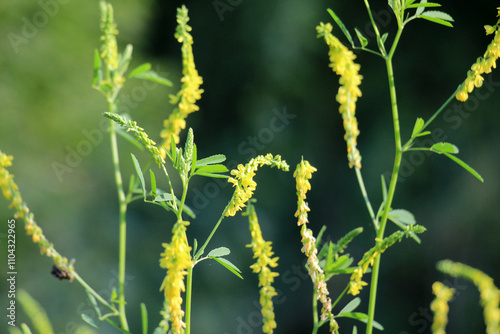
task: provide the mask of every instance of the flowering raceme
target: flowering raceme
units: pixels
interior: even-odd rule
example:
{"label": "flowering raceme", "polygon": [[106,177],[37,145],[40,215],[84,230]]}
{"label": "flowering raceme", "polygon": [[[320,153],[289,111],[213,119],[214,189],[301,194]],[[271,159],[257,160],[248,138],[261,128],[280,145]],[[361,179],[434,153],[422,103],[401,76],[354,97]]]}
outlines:
{"label": "flowering raceme", "polygon": [[266,165],[280,169],[284,171],[288,171],[289,167],[286,161],[281,161],[281,156],[277,154],[274,158],[270,153],[265,156],[260,155],[250,160],[250,162],[245,165],[239,164],[236,169],[232,170],[230,174],[235,176],[229,178],[228,182],[232,183],[235,189],[232,199],[227,209],[226,216],[233,216],[246,205],[245,204],[252,196],[257,184],[253,179],[258,168]]}
{"label": "flowering raceme", "polygon": [[448,314],[449,308],[448,303],[453,296],[455,290],[446,286],[440,282],[435,282],[432,287],[433,292],[436,297],[431,304],[431,309],[434,313],[434,320],[431,328],[434,334],[446,334],[445,329],[448,322]]}
{"label": "flowering raceme", "polygon": [[318,251],[316,247],[316,241],[311,230],[307,228],[306,224],[308,223],[307,214],[310,209],[305,201],[307,191],[311,189],[310,180],[313,172],[317,170],[307,161],[302,160],[298,165],[293,175],[296,179],[296,185],[298,200],[298,208],[294,216],[298,218],[298,226],[301,226],[301,233],[303,246],[301,250],[308,258],[307,263],[309,274],[313,281],[316,292],[317,298],[322,304],[322,309],[321,320],[323,321],[328,319],[330,323],[330,329],[332,333],[338,332],[338,325],[332,313],[332,306],[331,299],[328,297],[329,293],[327,287],[323,270],[321,269],[317,255]]}
{"label": "flowering raceme", "polygon": [[25,228],[27,235],[31,235],[33,242],[39,246],[41,254],[44,254],[52,258],[56,266],[67,274],[69,279],[72,280],[74,271],[73,264],[55,250],[52,243],[47,240],[41,228],[36,222],[33,215],[27,205],[22,198],[17,185],[14,181],[14,176],[6,169],[12,165],[13,157],[7,155],[0,150],[0,188],[2,191],[4,197],[11,202],[9,208],[13,208],[16,212],[14,217],[18,219],[23,219],[25,223]]}
{"label": "flowering raceme", "polygon": [[187,23],[189,20],[187,7],[183,6],[177,9],[177,19],[178,25],[176,29],[175,37],[182,45],[181,50],[182,52],[183,76],[181,80],[182,84],[181,90],[175,95],[170,96],[172,104],[178,104],[178,106],[171,114],[168,119],[164,121],[164,128],[159,135],[164,139],[161,148],[164,159],[166,154],[165,149],[170,149],[170,144],[171,136],[173,136],[177,144],[179,141],[179,132],[186,127],[185,118],[191,113],[199,110],[196,101],[201,99],[201,95],[204,91],[200,87],[204,80],[198,74],[195,65],[192,47],[193,41],[193,36],[189,33],[192,29]]}
{"label": "flowering raceme", "polygon": [[160,290],[164,290],[165,296],[168,303],[168,312],[172,326],[172,332],[175,334],[181,334],[186,325],[182,320],[184,313],[182,309],[182,304],[183,300],[180,294],[185,291],[184,277],[187,275],[187,269],[191,267],[193,263],[190,253],[191,248],[188,244],[185,231],[190,222],[178,221],[174,226],[172,232],[172,239],[170,244],[166,243],[163,244],[165,251],[161,254],[160,267],[167,269],[167,274],[161,286]]}
{"label": "flowering raceme", "polygon": [[322,22],[316,28],[318,33],[318,37],[324,37],[326,43],[329,47],[330,66],[335,73],[340,76],[339,82],[341,86],[338,91],[336,98],[340,105],[339,110],[342,116],[345,133],[344,139],[346,140],[348,153],[349,167],[361,168],[361,156],[357,148],[357,138],[359,134],[358,123],[355,114],[357,98],[362,96],[359,86],[361,84],[362,76],[358,74],[360,69],[360,65],[355,63],[356,56],[343,45],[336,37],[331,34],[332,26],[330,23],[325,24]]}
{"label": "flowering raceme", "polygon": [[261,229],[253,205],[249,205],[247,212],[249,217],[249,226],[252,238],[252,242],[246,247],[251,247],[257,262],[250,266],[254,273],[259,273],[260,303],[262,308],[261,312],[263,317],[263,333],[273,333],[273,331],[277,326],[275,319],[272,297],[277,295],[277,293],[272,285],[274,278],[278,276],[278,273],[271,271],[271,268],[277,267],[278,256],[273,258],[272,243],[263,239]]}
{"label": "flowering raceme", "polygon": [[[495,26],[485,26],[486,33],[487,35],[494,34],[493,41],[488,46],[486,51],[483,56],[478,58],[476,62],[471,66],[471,70],[468,71],[466,80],[461,85],[456,95],[457,100],[462,101],[466,101],[468,98],[468,94],[472,92],[475,87],[478,88],[482,86],[484,79],[482,74],[487,74],[491,72],[492,68],[496,68],[496,62],[500,55],[500,18]],[[498,12],[498,16],[500,17],[500,8],[497,8]]]}

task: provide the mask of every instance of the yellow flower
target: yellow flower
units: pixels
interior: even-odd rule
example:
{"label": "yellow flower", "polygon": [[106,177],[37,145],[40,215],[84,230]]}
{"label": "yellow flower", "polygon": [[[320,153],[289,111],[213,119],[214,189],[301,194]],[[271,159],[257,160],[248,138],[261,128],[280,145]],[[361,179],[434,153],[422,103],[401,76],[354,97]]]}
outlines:
{"label": "yellow flower", "polygon": [[277,326],[275,319],[272,297],[277,295],[277,294],[272,284],[274,280],[279,274],[275,272],[272,272],[270,268],[275,268],[278,264],[278,257],[273,257],[272,244],[271,242],[267,242],[263,239],[261,229],[253,205],[249,205],[247,212],[249,219],[249,226],[252,238],[252,242],[246,247],[251,247],[255,258],[257,259],[256,263],[250,266],[254,273],[258,273],[259,277],[260,297],[261,311],[263,318],[263,333],[273,333],[273,331]]}
{"label": "yellow flower", "polygon": [[190,253],[191,248],[188,244],[186,234],[186,227],[190,222],[178,221],[174,226],[172,230],[172,239],[170,243],[163,243],[165,250],[161,255],[160,264],[161,267],[167,269],[167,274],[159,290],[164,290],[165,297],[168,303],[168,314],[172,323],[172,332],[175,334],[181,334],[186,325],[183,321],[184,312],[182,309],[182,304],[183,300],[180,294],[185,291],[184,277],[187,275],[187,269],[191,267],[193,263]]}
{"label": "yellow flower", "polygon": [[448,314],[449,308],[448,303],[453,296],[455,290],[446,286],[440,282],[435,282],[432,287],[433,292],[436,297],[431,304],[431,310],[434,311],[434,318],[433,323],[431,328],[434,334],[445,334],[445,328],[448,322]]}
{"label": "yellow flower", "polygon": [[[474,88],[478,88],[482,86],[484,80],[481,74],[487,74],[491,72],[493,68],[496,68],[496,62],[500,55],[500,29],[499,31],[500,18],[495,26],[485,26],[486,35],[495,34],[493,40],[488,46],[486,51],[483,56],[477,59],[476,63],[473,64],[467,74],[467,77],[460,87],[456,95],[456,99],[463,102],[468,99],[468,95],[472,92]],[[500,12],[498,16],[500,17]]]}
{"label": "yellow flower", "polygon": [[178,25],[176,29],[175,38],[182,44],[181,51],[182,52],[183,76],[181,80],[182,86],[180,91],[175,95],[171,96],[171,104],[178,104],[178,108],[173,111],[167,120],[164,120],[164,128],[159,135],[165,140],[161,145],[161,151],[164,159],[166,155],[165,149],[170,149],[171,136],[175,138],[175,143],[179,143],[179,134],[186,125],[185,119],[191,113],[200,109],[195,103],[201,99],[201,94],[205,91],[199,87],[204,83],[202,77],[198,75],[195,65],[192,47],[193,41],[193,36],[189,33],[192,29],[187,23],[189,20],[187,7],[183,6],[177,9],[177,19]]}
{"label": "yellow flower", "polygon": [[252,159],[245,165],[239,164],[236,169],[232,170],[231,173],[234,177],[229,177],[228,182],[233,184],[235,190],[226,212],[226,216],[233,216],[246,205],[245,204],[252,196],[257,184],[253,179],[258,168],[266,165],[280,169],[284,171],[288,171],[289,167],[286,161],[281,161],[281,156],[277,155],[274,157],[270,153],[265,156],[260,155]]}
{"label": "yellow flower", "polygon": [[361,156],[357,148],[357,138],[359,134],[358,123],[355,114],[357,100],[362,94],[359,88],[362,78],[359,74],[360,65],[355,63],[356,56],[341,43],[336,37],[331,34],[332,28],[330,23],[325,24],[322,22],[316,28],[318,33],[318,37],[324,37],[325,42],[329,47],[330,66],[335,73],[340,76],[339,82],[341,86],[338,91],[336,98],[340,105],[339,110],[342,116],[345,133],[344,138],[347,144],[349,167],[361,168]]}
{"label": "yellow flower", "polygon": [[34,219],[34,215],[30,211],[27,205],[22,198],[17,185],[14,181],[14,176],[10,174],[6,167],[10,167],[12,164],[13,157],[5,154],[0,151],[0,187],[5,198],[11,202],[8,208],[13,208],[15,211],[14,218],[19,219],[23,219],[25,224],[25,228],[27,235],[32,235],[32,241],[39,246],[41,253],[51,257],[58,268],[68,273],[70,281],[73,279],[74,268],[72,263],[58,253],[44,235],[42,230],[37,224]]}
{"label": "yellow flower", "polygon": [[313,281],[317,298],[322,304],[322,308],[321,321],[329,320],[330,324],[330,331],[335,334],[338,330],[338,325],[332,313],[332,305],[331,300],[328,296],[329,292],[326,285],[324,273],[320,266],[317,255],[318,251],[316,247],[316,241],[311,230],[307,228],[308,219],[307,218],[307,213],[310,209],[305,201],[307,191],[312,188],[309,181],[312,177],[312,173],[317,171],[316,167],[311,166],[309,162],[303,160],[298,164],[293,175],[296,180],[296,187],[298,200],[297,205],[298,208],[294,216],[298,218],[298,226],[301,226],[301,233],[303,246],[301,250],[307,257],[307,265],[310,277]]}

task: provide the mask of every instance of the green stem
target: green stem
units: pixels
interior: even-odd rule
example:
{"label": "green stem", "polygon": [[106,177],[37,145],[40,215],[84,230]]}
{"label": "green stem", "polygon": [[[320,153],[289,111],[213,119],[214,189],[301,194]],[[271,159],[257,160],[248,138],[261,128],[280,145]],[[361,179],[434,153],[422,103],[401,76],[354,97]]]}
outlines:
{"label": "green stem", "polygon": [[313,294],[313,300],[312,304],[313,308],[313,318],[314,324],[312,334],[317,334],[318,331],[320,327],[318,314],[317,299],[317,294],[316,289],[314,289]]}
{"label": "green stem", "polygon": [[[118,287],[119,315],[122,327],[128,331],[128,324],[125,311],[125,293],[124,289],[125,283],[126,249],[126,222],[127,200],[123,189],[123,185],[121,173],[119,165],[119,157],[115,126],[114,122],[110,119],[110,133],[112,153],[112,157],[119,202],[119,258],[118,281]],[[111,113],[114,109],[114,104],[110,103],[109,105]]]}
{"label": "green stem", "polygon": [[376,230],[378,230],[379,226],[368,196],[361,173],[360,169],[356,167],[355,169],[358,182],[361,191],[366,205],[373,223]]}
{"label": "green stem", "polygon": [[191,310],[192,288],[192,280],[194,263],[188,270],[187,278],[186,283],[186,306],[185,310],[186,314],[185,318],[186,324],[185,334],[190,334],[190,330]]}
{"label": "green stem", "polygon": [[203,253],[206,247],[218,228],[224,218],[227,211],[230,205],[231,201],[230,201],[224,210],[215,226],[212,230],[210,234],[207,238],[205,242],[202,246],[197,252],[194,257],[194,261],[196,265],[197,261],[199,258]]}
{"label": "green stem", "polygon": [[105,300],[94,290],[78,275],[76,271],[72,271],[72,274],[75,279],[92,295],[102,304],[110,309],[111,311],[116,312],[116,308]]}
{"label": "green stem", "polygon": [[[390,55],[386,60],[386,64],[389,83],[393,121],[395,144],[395,155],[393,169],[390,183],[388,191],[387,198],[380,223],[380,227],[377,233],[376,243],[380,243],[383,239],[388,216],[393,200],[398,179],[399,170],[403,152],[401,148],[401,140],[396,93],[392,63],[392,56],[394,53],[395,45],[392,46]],[[381,256],[379,255],[376,259],[373,266],[370,292],[367,327],[366,334],[371,334],[373,330],[373,325],[377,292],[378,279],[380,268],[380,262]],[[397,43],[401,34],[401,28],[400,28],[394,43]]]}

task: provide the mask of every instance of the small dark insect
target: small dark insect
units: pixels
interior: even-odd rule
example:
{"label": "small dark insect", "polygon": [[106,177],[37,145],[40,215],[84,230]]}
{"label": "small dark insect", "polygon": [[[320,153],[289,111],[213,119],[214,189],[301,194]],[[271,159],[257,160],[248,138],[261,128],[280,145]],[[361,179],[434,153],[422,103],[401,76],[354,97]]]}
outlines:
{"label": "small dark insect", "polygon": [[70,280],[70,278],[69,274],[65,271],[60,270],[56,265],[53,265],[51,272],[52,275],[57,278],[61,280],[66,279]]}

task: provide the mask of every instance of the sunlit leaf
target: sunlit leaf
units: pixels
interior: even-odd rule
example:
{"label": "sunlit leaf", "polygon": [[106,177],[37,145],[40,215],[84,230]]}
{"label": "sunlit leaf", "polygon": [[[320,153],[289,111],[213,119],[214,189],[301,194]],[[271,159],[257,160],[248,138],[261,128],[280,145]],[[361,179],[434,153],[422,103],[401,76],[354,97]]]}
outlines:
{"label": "sunlit leaf", "polygon": [[135,77],[151,69],[151,64],[149,63],[145,63],[140,65],[131,71],[129,75],[129,78]]}
{"label": "sunlit leaf", "polygon": [[208,253],[207,257],[218,257],[225,256],[230,254],[230,250],[228,248],[224,247],[221,247],[214,249]]}
{"label": "sunlit leaf", "polygon": [[459,149],[454,145],[450,143],[444,142],[440,142],[442,143],[437,143],[433,145],[432,146],[430,149],[432,151],[439,154],[448,153],[455,154],[459,153]]}
{"label": "sunlit leaf", "polygon": [[395,210],[391,210],[388,214],[388,218],[392,221],[394,221],[404,225],[412,225],[416,223],[416,221],[414,215],[410,212],[406,210],[402,209],[393,209]]}
{"label": "sunlit leaf", "polygon": [[343,23],[337,15],[331,9],[327,9],[328,12],[332,17],[336,23],[342,31],[346,37],[349,41],[352,46],[354,47],[354,42],[349,32]]}
{"label": "sunlit leaf", "polygon": [[208,257],[218,262],[219,263],[234,274],[235,275],[241,279],[243,279],[243,278],[240,273],[241,273],[241,270],[240,270],[233,264],[229,261],[223,258],[213,257]]}
{"label": "sunlit leaf", "polygon": [[471,167],[460,159],[448,153],[442,153],[446,156],[461,166],[474,176],[479,180],[484,183],[484,179]]}
{"label": "sunlit leaf", "polygon": [[213,164],[217,164],[222,162],[226,160],[226,158],[224,155],[220,154],[216,155],[201,159],[197,161],[197,167],[207,166],[208,165]]}
{"label": "sunlit leaf", "polygon": [[364,47],[368,45],[368,41],[356,27],[355,30],[355,31],[360,42],[362,47]]}
{"label": "sunlit leaf", "polygon": [[425,123],[423,119],[421,118],[417,118],[417,119],[414,126],[411,137],[413,138],[421,130]]}
{"label": "sunlit leaf", "polygon": [[143,193],[143,197],[146,198],[146,190],[144,178],[141,168],[138,161],[134,155],[132,154],[131,154],[134,164],[135,169],[137,174],[138,174],[142,187]]}

